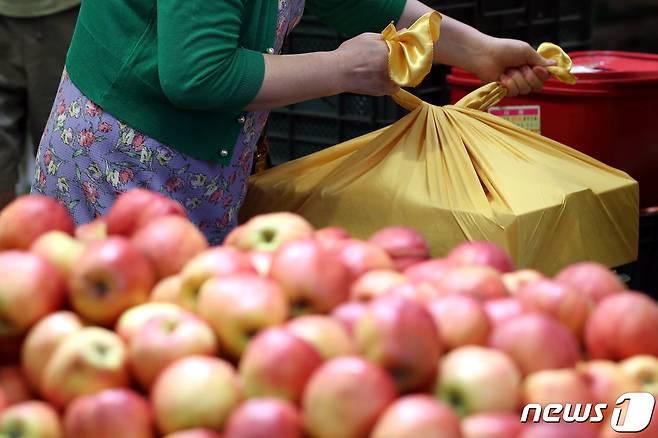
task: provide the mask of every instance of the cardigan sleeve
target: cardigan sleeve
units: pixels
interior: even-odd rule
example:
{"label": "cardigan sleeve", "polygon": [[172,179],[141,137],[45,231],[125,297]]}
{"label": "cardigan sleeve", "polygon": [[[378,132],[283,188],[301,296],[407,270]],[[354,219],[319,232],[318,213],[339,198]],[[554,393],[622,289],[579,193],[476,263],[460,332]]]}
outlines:
{"label": "cardigan sleeve", "polygon": [[366,32],[380,33],[392,21],[397,22],[401,16],[407,0],[307,0],[306,5],[310,11],[328,25],[341,33],[351,36]]}
{"label": "cardigan sleeve", "polygon": [[242,0],[157,0],[157,19],[158,73],[163,93],[177,107],[193,110],[220,110],[228,112],[241,112],[257,95],[263,82],[265,67],[263,53],[239,47],[239,38],[244,7]]}

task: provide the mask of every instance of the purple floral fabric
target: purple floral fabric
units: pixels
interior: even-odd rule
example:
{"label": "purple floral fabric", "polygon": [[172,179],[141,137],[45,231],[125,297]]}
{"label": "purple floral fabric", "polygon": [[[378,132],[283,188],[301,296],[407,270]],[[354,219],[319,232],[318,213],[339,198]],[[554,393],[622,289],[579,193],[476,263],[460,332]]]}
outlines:
{"label": "purple floral fabric", "polygon": [[[237,213],[244,199],[256,145],[269,115],[267,111],[252,112],[247,115],[236,144],[232,162],[227,166],[192,158],[147,136],[108,113],[86,97],[72,82],[65,71],[63,75],[51,114],[38,149],[32,193],[41,193],[59,200],[70,212],[76,223],[86,223],[105,213],[119,194],[132,188],[145,188],[159,192],[181,203],[187,210],[189,217],[202,231],[212,244],[220,243],[237,222]],[[303,14],[304,0],[279,0],[279,15],[275,51],[279,53],[286,35],[297,23]]]}

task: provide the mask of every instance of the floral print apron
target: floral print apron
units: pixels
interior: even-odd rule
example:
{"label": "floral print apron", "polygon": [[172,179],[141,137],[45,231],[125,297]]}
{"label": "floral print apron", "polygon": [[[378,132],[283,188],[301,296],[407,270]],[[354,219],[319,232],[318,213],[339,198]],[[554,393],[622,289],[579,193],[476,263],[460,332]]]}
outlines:
{"label": "floral print apron", "polygon": [[[269,115],[268,110],[248,113],[236,144],[232,162],[227,166],[192,158],[147,136],[108,113],[86,97],[72,82],[65,71],[62,78],[52,111],[38,149],[32,192],[47,195],[60,201],[70,212],[76,223],[86,223],[106,213],[118,195],[132,188],[144,188],[157,191],[181,203],[187,210],[189,218],[198,226],[212,244],[218,244],[237,223],[237,213],[244,199],[257,143]],[[304,0],[279,0],[279,13],[274,52],[280,53],[285,37],[299,21],[303,13]]]}

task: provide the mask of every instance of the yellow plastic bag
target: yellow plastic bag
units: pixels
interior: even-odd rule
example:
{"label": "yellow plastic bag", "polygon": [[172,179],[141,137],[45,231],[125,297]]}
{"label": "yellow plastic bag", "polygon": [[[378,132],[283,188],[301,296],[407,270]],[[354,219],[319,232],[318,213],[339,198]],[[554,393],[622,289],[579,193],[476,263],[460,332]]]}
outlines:
{"label": "yellow plastic bag", "polygon": [[[519,267],[532,267],[551,275],[568,263],[584,259],[597,261],[613,267],[635,260],[637,253],[639,210],[638,183],[623,172],[610,167],[566,146],[518,127],[485,111],[503,98],[507,90],[499,83],[491,83],[473,92],[455,105],[439,107],[428,104],[403,90],[393,98],[411,113],[390,126],[269,170],[251,178],[247,197],[241,212],[242,219],[271,211],[291,211],[301,214],[318,227],[333,225],[344,227],[357,237],[365,238],[382,227],[401,224],[415,228],[428,237],[434,256],[444,255],[457,244],[467,240],[489,240],[507,249]],[[439,37],[439,14],[427,14],[408,30],[397,33],[392,25],[382,33],[390,48],[391,77],[402,86],[417,85],[431,68],[433,42]],[[549,68],[550,73],[566,82],[576,81],[570,73],[571,61],[558,46],[545,43],[538,49],[541,54],[557,61],[557,65]]]}

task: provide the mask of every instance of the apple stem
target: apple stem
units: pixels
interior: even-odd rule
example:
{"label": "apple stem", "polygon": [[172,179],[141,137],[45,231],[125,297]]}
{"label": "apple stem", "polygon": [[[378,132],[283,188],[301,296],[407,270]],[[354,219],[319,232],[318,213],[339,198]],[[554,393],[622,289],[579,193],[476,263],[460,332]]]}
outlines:
{"label": "apple stem", "polygon": [[7,427],[6,436],[9,438],[20,438],[24,436],[24,426],[20,420],[16,419],[8,423]]}
{"label": "apple stem", "polygon": [[395,381],[398,388],[406,388],[406,383],[408,376],[408,370],[402,367],[395,367],[390,369],[389,368],[389,372]]}
{"label": "apple stem", "polygon": [[107,353],[109,349],[106,345],[100,344],[95,344],[95,349],[97,353],[101,356],[105,356]]}
{"label": "apple stem", "polygon": [[110,290],[110,289],[107,283],[103,281],[98,281],[93,284],[93,288],[92,288],[95,294],[100,297],[105,297],[103,296],[107,295]]}
{"label": "apple stem", "polygon": [[162,326],[163,330],[167,333],[172,333],[176,329],[178,325],[177,321],[171,320],[167,320],[163,321]]}
{"label": "apple stem", "polygon": [[264,240],[268,243],[272,243],[276,236],[276,230],[268,229],[266,228],[261,231],[261,235],[263,239]]}
{"label": "apple stem", "polygon": [[299,316],[308,313],[309,308],[311,303],[305,298],[297,298],[290,303],[290,311],[293,316]]}
{"label": "apple stem", "polygon": [[255,328],[244,331],[246,332],[245,333],[245,337],[248,339],[246,340],[250,340],[259,333],[259,329]]}
{"label": "apple stem", "polygon": [[464,401],[459,393],[453,390],[442,390],[440,393],[440,398],[450,405],[457,413],[461,418],[465,417],[468,413],[464,405]]}

